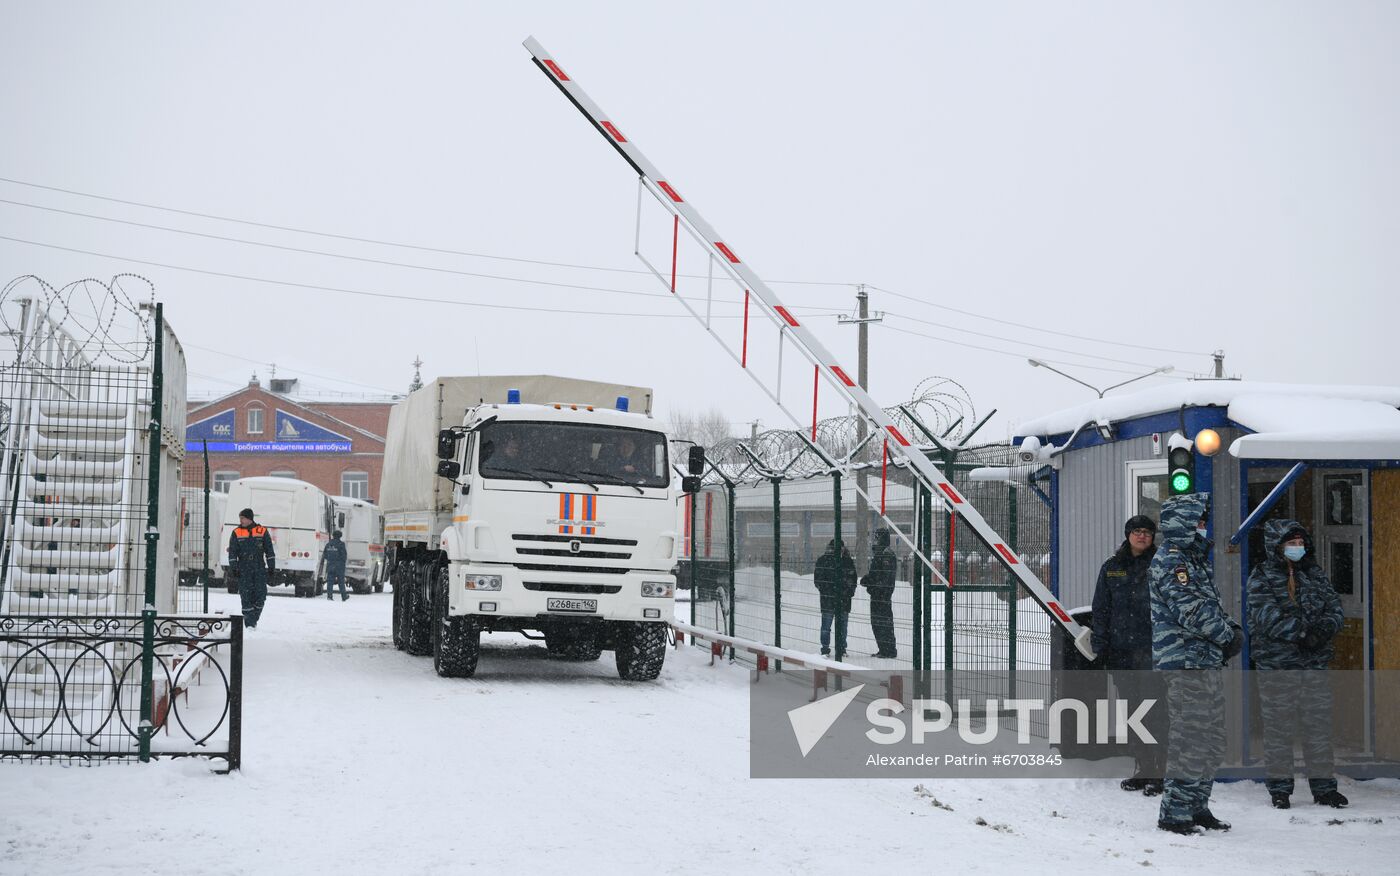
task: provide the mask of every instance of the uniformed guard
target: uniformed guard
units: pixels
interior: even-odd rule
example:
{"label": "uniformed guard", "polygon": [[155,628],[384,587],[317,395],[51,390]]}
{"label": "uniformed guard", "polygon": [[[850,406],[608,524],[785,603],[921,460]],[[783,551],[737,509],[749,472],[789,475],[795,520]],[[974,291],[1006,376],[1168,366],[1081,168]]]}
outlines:
{"label": "uniformed guard", "polygon": [[229,574],[237,580],[246,629],[255,629],[259,621],[267,595],[268,579],[275,570],[276,558],[272,539],[266,528],[256,523],[252,509],[246,508],[239,512],[240,525],[233,531],[228,546]]}
{"label": "uniformed guard", "polygon": [[1216,818],[1208,808],[1216,771],[1223,759],[1225,747],[1223,665],[1243,648],[1244,637],[1240,625],[1226,614],[1212,576],[1207,531],[1209,493],[1195,493],[1172,497],[1163,504],[1159,529],[1161,544],[1148,571],[1153,633],[1154,666],[1166,674],[1169,721],[1167,769],[1158,822],[1159,829],[1184,834],[1200,833],[1200,829],[1228,830],[1231,825]]}
{"label": "uniformed guard", "polygon": [[[1160,680],[1153,672],[1152,627],[1148,580],[1149,569],[1157,550],[1154,543],[1158,525],[1149,517],[1138,514],[1125,521],[1123,543],[1101,566],[1092,602],[1092,647],[1097,655],[1096,664],[1110,671],[1119,695],[1138,700],[1149,698],[1165,703]],[[1167,732],[1164,705],[1148,712],[1144,725],[1158,743],[1149,746],[1133,734],[1128,744],[1135,763],[1134,775],[1119,784],[1126,791],[1141,791],[1146,797],[1161,794]]]}
{"label": "uniformed guard", "polygon": [[1265,558],[1251,572],[1248,584],[1248,605],[1251,634],[1251,655],[1260,694],[1266,767],[1266,785],[1273,807],[1288,810],[1294,786],[1294,743],[1300,740],[1310,789],[1316,804],[1342,808],[1350,801],[1339,792],[1334,770],[1331,690],[1327,670],[1334,653],[1333,640],[1344,624],[1341,600],[1317,561],[1310,536],[1302,525],[1292,520],[1271,520],[1264,524]]}
{"label": "uniformed guard", "polygon": [[347,549],[340,530],[333,530],[331,539],[324,550],[323,555],[326,577],[326,596],[328,600],[333,600],[333,591],[338,582],[342,601],[348,600],[345,578],[345,571],[347,559]]}

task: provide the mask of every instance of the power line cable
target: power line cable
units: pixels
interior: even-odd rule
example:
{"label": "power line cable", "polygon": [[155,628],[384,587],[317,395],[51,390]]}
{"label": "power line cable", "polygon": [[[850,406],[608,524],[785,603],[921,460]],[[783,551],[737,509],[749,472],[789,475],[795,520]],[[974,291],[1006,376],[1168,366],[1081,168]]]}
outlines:
{"label": "power line cable", "polygon": [[[1025,354],[1018,352],[977,345],[901,328],[882,323],[875,323],[877,327],[890,331],[929,339],[968,348],[1016,358],[1026,359]],[[1112,368],[1058,360],[1043,360],[1049,363],[1104,372],[1127,374],[1141,373],[1124,369]]]}
{"label": "power line cable", "polygon": [[[688,313],[672,314],[568,309],[487,303],[359,290],[236,274],[153,261],[0,235],[0,240],[78,254],[228,279],[355,296],[390,300],[441,304],[488,309],[568,315],[582,315],[616,317],[666,318],[692,318]],[[742,319],[741,315],[715,314],[713,319]],[[739,302],[721,302],[736,305]]]}
{"label": "power line cable", "polygon": [[963,315],[1034,331],[1096,343],[1182,355],[1199,356],[1209,356],[1209,353],[1158,347],[1109,340],[1059,331],[990,316],[937,303],[871,284],[866,284],[868,288],[876,290],[892,296],[934,308],[945,310]]}
{"label": "power line cable", "polygon": [[482,279],[530,284],[575,290],[656,298],[667,298],[671,293],[621,289],[484,273],[382,259],[290,246],[123,219],[0,198],[0,203],[48,212],[159,231],[302,254],[313,255],[371,264]]}
{"label": "power line cable", "polygon": [[[354,242],[434,253],[556,267],[640,275],[650,275],[649,271],[553,261],[549,260],[507,256],[375,239],[224,216],[106,196],[9,178],[0,177],[0,182],[131,206],[212,220]],[[773,280],[767,282],[794,285],[833,286],[858,286],[854,283],[821,281]],[[678,275],[702,280],[705,275]],[[51,209],[57,212],[69,212],[56,209],[36,206],[37,209]]]}
{"label": "power line cable", "polygon": [[1005,337],[944,324],[890,311],[884,311],[886,317],[890,316],[947,330],[1005,342],[1038,348],[1088,358],[1145,368],[1157,367],[1149,364],[1050,346],[1026,340]]}
{"label": "power line cable", "polygon": [[[321,380],[326,380],[347,385],[370,389],[390,395],[397,394],[396,391],[351,380],[312,373],[289,365],[283,367],[293,368],[301,375]],[[182,343],[185,347],[202,350],[257,365],[271,366],[275,363],[260,360],[192,343]]]}

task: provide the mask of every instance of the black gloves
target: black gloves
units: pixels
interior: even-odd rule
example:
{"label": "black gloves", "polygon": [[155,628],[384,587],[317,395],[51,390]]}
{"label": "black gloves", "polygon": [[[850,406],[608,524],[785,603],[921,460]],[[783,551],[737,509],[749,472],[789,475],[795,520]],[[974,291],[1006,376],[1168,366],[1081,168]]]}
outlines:
{"label": "black gloves", "polygon": [[1244,635],[1242,629],[1235,628],[1233,632],[1233,637],[1230,643],[1224,647],[1224,660],[1228,661],[1241,653],[1244,643]]}
{"label": "black gloves", "polygon": [[1319,650],[1329,644],[1331,636],[1321,625],[1310,625],[1300,644],[1301,649],[1310,652]]}

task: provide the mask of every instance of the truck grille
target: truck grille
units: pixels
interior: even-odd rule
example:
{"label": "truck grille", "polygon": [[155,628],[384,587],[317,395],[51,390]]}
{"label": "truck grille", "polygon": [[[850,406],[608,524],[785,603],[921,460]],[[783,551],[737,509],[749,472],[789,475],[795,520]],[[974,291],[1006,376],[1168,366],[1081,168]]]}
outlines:
{"label": "truck grille", "polygon": [[569,558],[586,558],[597,559],[626,560],[631,558],[631,553],[619,553],[600,551],[581,550],[577,552],[573,552],[567,549],[539,548],[530,548],[516,547],[516,553],[520,555],[530,555]]}
{"label": "truck grille", "polygon": [[599,595],[597,594],[615,594],[621,591],[621,585],[585,584],[556,583],[548,582],[531,582],[527,581],[522,583],[526,590],[536,591]]}
{"label": "truck grille", "polygon": [[522,534],[518,533],[511,536],[514,541],[529,541],[567,544],[572,541],[578,541],[582,544],[604,546],[623,546],[634,547],[639,543],[634,539],[620,539],[590,536],[557,534]]}
{"label": "truck grille", "polygon": [[521,570],[563,573],[614,574],[627,574],[632,570],[628,568],[554,564],[528,564],[522,563],[514,565]]}

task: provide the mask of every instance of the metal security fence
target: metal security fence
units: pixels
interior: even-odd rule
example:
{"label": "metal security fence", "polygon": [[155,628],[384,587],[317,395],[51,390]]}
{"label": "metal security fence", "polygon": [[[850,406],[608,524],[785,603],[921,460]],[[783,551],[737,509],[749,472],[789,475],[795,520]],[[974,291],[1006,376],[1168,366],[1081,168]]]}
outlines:
{"label": "metal security fence", "polygon": [[[216,634],[226,619],[174,617],[180,612],[207,611],[207,602],[182,599],[176,582],[183,517],[180,490],[185,412],[185,360],[179,342],[165,321],[162,305],[136,305],[121,287],[127,275],[105,284],[85,280],[57,290],[35,277],[22,277],[0,290],[0,323],[5,328],[0,355],[0,700],[0,754],[9,757],[110,759],[131,756],[147,759],[163,751],[159,733],[181,723],[175,696],[189,693],[184,653],[199,651],[198,666],[234,666],[225,676],[237,676],[242,649]],[[209,735],[190,733],[191,753],[206,753]],[[230,714],[230,681],[223,695],[191,709],[204,709],[217,699]],[[229,649],[222,663],[209,656],[217,644]],[[236,765],[236,753],[213,753]]]}
{"label": "metal security fence", "polygon": [[[0,648],[4,669],[0,679],[0,759],[106,761],[144,757],[161,758],[197,756],[223,760],[229,770],[239,768],[241,740],[242,617],[217,616],[156,617],[150,625],[139,615],[66,617],[0,616]],[[154,655],[148,670],[146,654]]]}
{"label": "metal security fence", "polygon": [[[1052,628],[1049,618],[1027,597],[987,546],[960,526],[941,500],[919,490],[907,472],[880,459],[847,476],[827,471],[794,478],[777,471],[739,481],[711,469],[711,483],[685,504],[686,552],[680,568],[682,587],[695,581],[691,605],[693,625],[765,644],[810,653],[822,651],[822,610],[812,574],[818,558],[839,535],[862,583],[870,567],[871,533],[892,523],[900,533],[890,540],[897,559],[897,582],[892,601],[897,658],[879,658],[871,620],[869,591],[860,585],[851,601],[844,644],[838,635],[839,614],[829,620],[828,644],[835,659],[875,669],[941,671],[941,678],[960,687],[943,693],[951,700],[976,694],[1031,695],[1024,685],[1015,689],[1016,670],[1050,669]],[[973,478],[1010,470],[1013,449],[1002,444],[953,450],[930,447],[927,452],[1021,558],[1047,580],[1050,549],[1050,513],[1042,492],[1033,483]],[[915,550],[930,558],[943,580],[929,572]]]}

